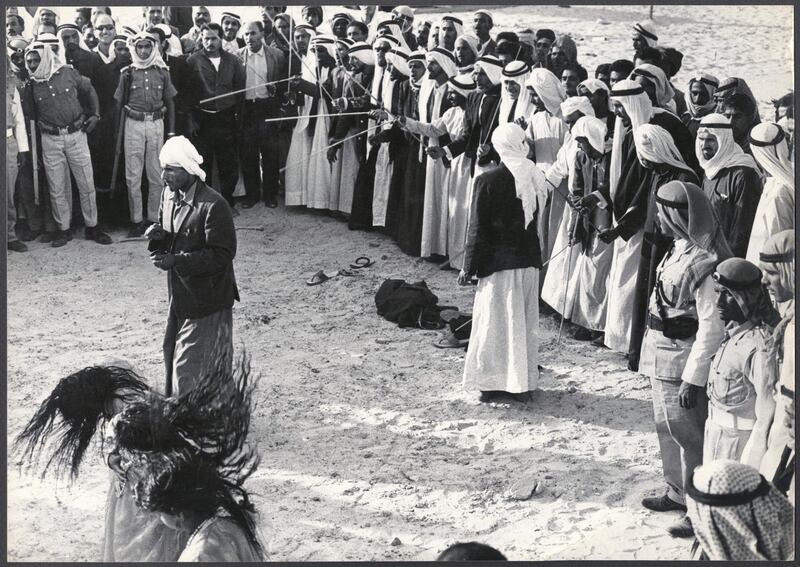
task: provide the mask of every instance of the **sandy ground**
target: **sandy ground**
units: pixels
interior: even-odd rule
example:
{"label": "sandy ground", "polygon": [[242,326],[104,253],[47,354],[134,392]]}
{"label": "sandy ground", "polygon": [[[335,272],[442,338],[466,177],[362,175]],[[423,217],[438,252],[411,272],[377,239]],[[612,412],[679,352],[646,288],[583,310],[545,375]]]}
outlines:
{"label": "sandy ground", "polygon": [[[556,349],[557,319],[543,318],[541,332],[542,388],[531,403],[481,405],[459,387],[464,351],[432,348],[437,332],[398,328],[375,314],[374,293],[385,278],[425,279],[443,303],[470,311],[474,290],[455,286],[455,273],[403,255],[389,239],[377,233],[349,232],[344,224],[323,214],[256,207],[236,218],[239,251],[234,265],[243,301],[233,309],[236,347],[248,349],[261,376],[252,431],[263,455],[262,466],[250,481],[275,560],[395,560],[430,559],[455,540],[477,540],[493,544],[511,559],[687,559],[689,542],[670,538],[664,530],[679,515],[650,513],[638,505],[643,496],[662,491],[660,463],[647,378],[625,371],[622,356],[567,339]],[[11,254],[8,260],[8,431],[11,439],[58,380],[71,371],[113,356],[126,358],[157,387],[162,387],[161,341],[167,305],[165,276],[150,264],[143,242],[117,243],[105,248],[78,238],[59,250],[35,243],[27,254]],[[657,8],[655,15],[670,45],[699,47],[685,59],[683,76],[717,58],[720,77],[735,73],[748,79],[762,102],[791,86],[791,67],[782,54],[791,36],[791,7]],[[75,486],[18,474],[14,457],[9,458],[8,499],[8,559],[18,561],[85,561],[98,559],[108,472],[95,453],[90,455]],[[628,27],[647,12],[645,7],[578,8],[504,8],[501,20],[511,22],[521,13],[536,14],[530,25],[574,30],[584,64],[593,69],[592,51],[608,61],[629,52]],[[318,269],[336,270],[364,254],[377,262],[354,277],[340,277],[314,288],[303,282]],[[539,485],[530,500],[514,500],[512,487]],[[702,23],[704,10],[714,10]]]}

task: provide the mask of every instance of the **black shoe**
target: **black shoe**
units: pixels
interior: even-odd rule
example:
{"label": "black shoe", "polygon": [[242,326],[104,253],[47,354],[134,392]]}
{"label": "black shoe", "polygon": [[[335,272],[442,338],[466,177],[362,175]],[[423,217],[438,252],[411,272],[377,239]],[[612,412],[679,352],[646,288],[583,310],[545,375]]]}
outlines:
{"label": "black shoe", "polygon": [[41,234],[39,238],[39,242],[46,243],[51,243],[56,239],[58,235],[58,231],[46,231]]}
{"label": "black shoe", "polygon": [[644,507],[651,510],[659,512],[672,511],[679,511],[686,512],[687,510],[686,506],[678,503],[669,498],[667,494],[665,494],[659,497],[646,497],[641,502]]}
{"label": "black shoe", "polygon": [[574,333],[573,338],[579,341],[590,341],[596,338],[598,332],[594,331],[581,327]]}
{"label": "black shoe", "polygon": [[142,237],[147,229],[151,224],[147,221],[143,221],[134,224],[128,232],[127,235],[128,238],[135,238]]}
{"label": "black shoe", "polygon": [[8,250],[19,252],[26,252],[28,249],[24,243],[19,240],[13,240],[15,241],[8,242],[7,245]]}
{"label": "black shoe", "polygon": [[24,242],[29,242],[35,240],[42,234],[42,230],[33,230],[25,228],[22,232],[20,239]]}
{"label": "black shoe", "polygon": [[51,247],[61,247],[67,244],[71,239],[70,235],[69,235],[68,231],[59,231],[55,233],[50,233],[55,235],[51,241]]}
{"label": "black shoe", "polygon": [[688,515],[684,515],[680,520],[668,528],[668,532],[672,537],[679,538],[689,538],[694,536],[695,534],[691,521]]}
{"label": "black shoe", "polygon": [[93,227],[85,227],[85,238],[88,240],[92,240],[99,244],[105,245],[109,245],[113,242],[109,235],[100,230],[97,226]]}
{"label": "black shoe", "polygon": [[630,354],[629,352],[627,364],[627,369],[633,372],[638,372],[639,368],[639,354]]}
{"label": "black shoe", "polygon": [[276,208],[278,207],[278,203],[277,198],[273,195],[274,196],[269,196],[265,198],[265,206],[269,208]]}
{"label": "black shoe", "polygon": [[246,200],[242,202],[241,207],[243,209],[251,209],[256,203],[256,201],[252,200]]}

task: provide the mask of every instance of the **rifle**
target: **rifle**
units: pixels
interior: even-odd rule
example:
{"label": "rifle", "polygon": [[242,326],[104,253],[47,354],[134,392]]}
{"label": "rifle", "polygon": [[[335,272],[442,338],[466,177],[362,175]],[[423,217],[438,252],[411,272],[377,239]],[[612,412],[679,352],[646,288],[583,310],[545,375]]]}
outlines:
{"label": "rifle", "polygon": [[34,205],[39,207],[40,201],[38,167],[38,152],[36,128],[36,124],[38,117],[38,111],[33,90],[32,80],[30,86],[30,94],[33,117],[30,121],[30,140],[32,164],[33,185],[34,193]]}
{"label": "rifle", "polygon": [[123,97],[120,103],[120,113],[118,123],[117,136],[115,142],[115,152],[112,170],[110,193],[109,198],[112,198],[116,192],[116,181],[118,172],[120,155],[122,151],[122,144],[124,137],[125,109],[129,99],[130,88],[132,80],[132,70],[130,67],[124,72],[123,79]]}

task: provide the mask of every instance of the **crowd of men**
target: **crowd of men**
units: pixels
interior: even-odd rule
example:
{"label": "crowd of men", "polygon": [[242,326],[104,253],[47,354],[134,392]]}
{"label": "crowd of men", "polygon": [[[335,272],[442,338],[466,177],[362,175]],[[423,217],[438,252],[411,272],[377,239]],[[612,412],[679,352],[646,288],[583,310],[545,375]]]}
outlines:
{"label": "crowd of men", "polygon": [[[629,369],[650,375],[668,494],[642,502],[650,510],[684,510],[694,467],[727,458],[760,467],[775,419],[774,389],[787,364],[773,346],[793,334],[793,294],[773,281],[766,293],[767,265],[789,263],[788,242],[771,252],[775,237],[794,230],[793,96],[775,100],[775,116],[762,123],[756,99],[742,77],[717,78],[697,68],[686,86],[672,84],[684,55],[664,44],[653,21],[633,25],[631,57],[597,65],[590,79],[571,37],[548,29],[495,32],[492,12],[479,8],[469,23],[447,14],[435,22],[418,20],[412,7],[363,7],[359,18],[342,10],[324,22],[321,6],[305,6],[297,23],[283,7],[263,6],[261,20],[247,21],[229,10],[214,23],[206,6],[194,7],[189,29],[172,26],[163,7],[148,6],[138,29],[118,25],[108,8],[79,8],[72,23],[59,23],[55,12],[42,7],[35,13],[31,40],[14,11],[7,13],[9,72],[7,84],[9,249],[22,252],[31,239],[66,246],[82,221],[86,239],[111,244],[100,224],[128,223],[128,237],[141,237],[159,218],[164,186],[159,156],[166,139],[182,135],[196,147],[205,177],[232,209],[284,205],[329,211],[355,230],[383,230],[406,252],[460,271],[459,283],[510,267],[508,257],[497,258],[493,269],[482,275],[473,259],[490,249],[477,219],[499,219],[493,230],[520,220],[520,239],[535,218],[536,259],[538,295],[544,307],[573,323],[574,337],[626,354]],[[508,207],[488,213],[484,188],[502,163],[523,204],[519,214]],[[695,533],[687,515],[670,532],[682,538]],[[705,249],[715,261],[693,256],[692,247]],[[691,276],[685,286],[669,279],[671,269],[677,278]],[[234,198],[241,177],[245,197]],[[73,207],[73,194],[79,195],[80,216]],[[689,212],[670,216],[663,207]]]}

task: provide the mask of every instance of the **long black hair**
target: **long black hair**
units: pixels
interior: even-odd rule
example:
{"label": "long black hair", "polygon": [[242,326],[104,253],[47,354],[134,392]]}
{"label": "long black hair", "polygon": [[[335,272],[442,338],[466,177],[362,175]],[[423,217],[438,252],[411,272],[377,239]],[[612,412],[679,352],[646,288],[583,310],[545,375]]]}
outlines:
{"label": "long black hair", "polygon": [[258,555],[264,557],[264,550],[257,535],[255,509],[246,490],[230,479],[223,476],[215,463],[201,452],[189,449],[177,449],[143,454],[128,470],[128,480],[131,484],[134,500],[139,508],[153,512],[160,512],[176,515],[188,512],[203,521],[216,515],[221,508],[242,530],[246,538]]}
{"label": "long black hair", "polygon": [[52,465],[58,477],[68,470],[72,479],[76,478],[83,457],[100,422],[111,418],[110,409],[116,399],[124,401],[139,396],[150,389],[141,377],[131,370],[116,366],[91,366],[78,371],[60,380],[50,395],[44,400],[35,414],[17,437],[14,446],[29,466],[37,466],[44,446],[52,436],[55,448],[42,472],[43,478]]}
{"label": "long black hair", "polygon": [[264,551],[256,535],[255,510],[243,483],[256,469],[259,463],[258,452],[247,442],[255,385],[248,356],[244,351],[233,365],[229,353],[209,357],[213,362],[201,375],[192,389],[174,399],[148,396],[126,408],[115,422],[115,433],[118,446],[126,453],[131,463],[127,473],[137,505],[146,510],[174,514],[189,511],[204,519],[211,517],[221,508],[239,525],[258,554],[262,556]]}

